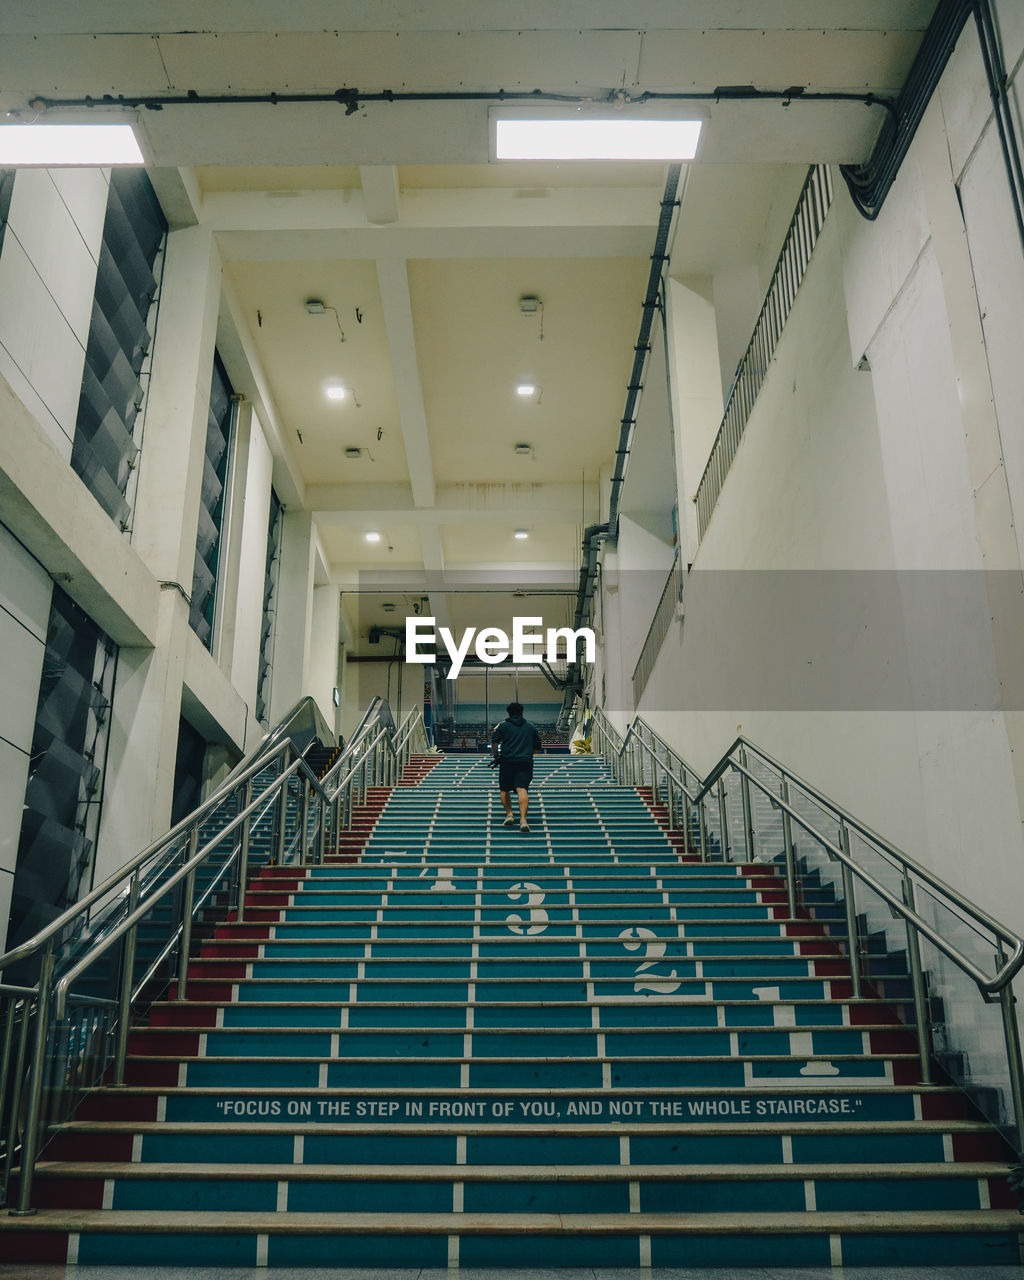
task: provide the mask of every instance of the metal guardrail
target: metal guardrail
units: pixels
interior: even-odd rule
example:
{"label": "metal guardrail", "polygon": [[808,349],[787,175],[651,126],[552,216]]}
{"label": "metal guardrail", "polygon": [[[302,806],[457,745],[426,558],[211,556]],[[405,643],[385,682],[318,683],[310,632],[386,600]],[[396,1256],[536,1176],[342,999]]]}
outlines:
{"label": "metal guardrail", "polygon": [[[1006,1082],[1017,1150],[1024,1138],[1024,1069],[1012,982],[1024,966],[1024,939],[1004,925],[749,740],[739,736],[704,779],[640,717],[620,736],[600,709],[595,714],[592,738],[595,753],[606,757],[618,782],[651,788],[655,802],[665,801],[671,827],[682,828],[703,861],[729,860],[735,851],[751,863],[761,854],[755,799],[760,794],[782,829],[773,833],[766,860],[780,859],[784,869],[789,917],[797,917],[801,888],[796,852],[796,829],[840,870],[852,997],[861,998],[864,955],[860,933],[859,906],[867,894],[905,925],[908,963],[923,1083],[932,1083],[931,1029],[926,976],[921,954],[922,942],[927,942],[971,980],[986,1003],[999,1004],[1006,1065]],[[990,973],[950,939],[957,925],[967,925],[993,959]],[[918,905],[923,895],[948,917],[948,931],[925,918]],[[874,875],[852,856],[853,842],[879,863]],[[725,786],[728,780],[738,782],[738,805],[735,788]],[[883,880],[891,870],[892,885]]]}
{"label": "metal guardrail", "polygon": [[0,957],[0,972],[31,966],[36,982],[0,983],[0,1139],[3,1203],[17,1158],[21,1173],[16,1214],[30,1214],[34,1163],[49,1132],[69,1115],[85,1093],[109,1076],[114,1085],[123,1085],[132,1008],[172,986],[179,1001],[186,997],[194,927],[216,897],[220,911],[244,922],[252,838],[266,838],[270,863],[304,865],[322,862],[327,848],[335,848],[370,786],[387,786],[399,778],[418,739],[425,746],[422,714],[415,708],[397,730],[386,703],[375,698],[343,752],[322,779],[316,779],[301,753],[294,757],[287,726],[304,721],[300,741],[310,736],[308,700],[303,700],[251,756],[201,806],[34,937]]}
{"label": "metal guardrail", "polygon": [[638,703],[645,689],[675,613],[676,607],[682,600],[684,579],[679,549],[678,548],[632,676],[634,704]]}
{"label": "metal guardrail", "polygon": [[784,327],[834,195],[833,182],[827,165],[817,165],[810,168],[803,187],[764,301],[747,348],[739,364],[727,401],[722,421],[695,496],[698,521],[698,537],[703,538],[759,391]]}

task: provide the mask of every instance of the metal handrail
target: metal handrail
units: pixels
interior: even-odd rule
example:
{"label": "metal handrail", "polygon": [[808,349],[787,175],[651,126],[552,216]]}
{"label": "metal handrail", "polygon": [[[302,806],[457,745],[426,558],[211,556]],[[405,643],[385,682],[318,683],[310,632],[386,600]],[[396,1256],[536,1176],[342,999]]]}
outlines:
{"label": "metal handrail", "polygon": [[[138,869],[170,847],[193,826],[203,821],[244,783],[275,761],[290,744],[285,739],[267,753],[254,753],[233,770],[226,780],[192,812],[147,846],[86,895],[68,908],[45,927],[23,943],[0,956],[0,971],[40,951],[46,943],[59,934],[78,916],[87,916],[92,906],[112,898],[118,886],[128,883]],[[281,724],[286,726],[312,700],[307,698],[300,700]],[[318,779],[313,778],[313,783],[319,785]]]}
{"label": "metal handrail", "polygon": [[[0,958],[0,970],[35,956],[40,974],[35,987],[0,986],[7,1009],[0,1075],[0,1109],[10,1116],[3,1185],[8,1185],[22,1112],[23,1083],[27,1085],[18,1205],[11,1213],[30,1214],[32,1178],[44,1125],[43,1110],[56,1113],[73,1093],[76,1098],[95,1085],[112,1062],[114,1084],[123,1084],[131,1006],[158,974],[175,986],[178,1000],[186,997],[193,921],[208,899],[227,884],[237,922],[245,921],[250,831],[268,815],[276,814],[276,848],[271,848],[270,860],[283,864],[297,845],[300,862],[323,862],[329,825],[337,835],[341,810],[350,827],[354,804],[365,800],[367,786],[395,779],[407,762],[414,733],[423,727],[421,714],[415,708],[397,730],[387,703],[376,697],[365,712],[351,740],[323,780],[316,778],[301,753],[291,760],[292,742],[286,728],[300,718],[306,722],[302,732],[332,737],[310,699],[303,699],[203,804],[35,936]],[[180,896],[157,953],[140,978],[135,978],[136,943],[139,926],[168,895]],[[119,994],[117,1000],[71,990],[98,962],[120,955]],[[101,902],[124,915],[105,917],[81,956],[68,956],[58,973],[56,949],[66,944],[65,930],[78,919],[82,926],[73,936],[80,942],[92,910]],[[200,848],[199,829],[223,806],[242,796],[237,813]],[[215,874],[197,897],[196,872],[209,865]],[[272,767],[278,774],[254,796],[254,778]],[[286,820],[296,812],[298,827],[287,848]],[[84,1024],[71,1017],[69,1008],[88,1008]],[[229,841],[229,854],[213,864],[214,855]],[[52,1083],[44,1089],[44,1076],[57,1063]],[[98,1053],[81,1047],[95,1040],[102,1047]],[[82,1071],[67,1072],[72,1059]]]}
{"label": "metal handrail", "polygon": [[[706,805],[716,788],[721,817],[721,857],[728,857],[723,780],[731,770],[740,778],[745,847],[748,858],[754,861],[754,827],[749,785],[753,784],[782,815],[787,892],[790,915],[796,915],[797,881],[792,828],[795,821],[842,869],[851,987],[854,998],[860,997],[861,981],[855,882],[877,896],[905,926],[923,1082],[931,1082],[926,991],[920,951],[921,938],[926,939],[975,983],[984,1001],[1000,1003],[1010,1092],[1018,1143],[1024,1135],[1024,1069],[1011,982],[1024,966],[1024,939],[751,741],[740,735],[703,779],[639,716],[621,736],[599,708],[595,713],[595,738],[610,761],[614,777],[640,784],[647,782],[643,759],[649,760],[653,799],[659,800],[659,770],[666,786],[670,825],[676,825],[676,793],[683,799],[688,838],[694,812],[698,817],[701,858],[708,859]],[[997,969],[990,976],[916,911],[915,881],[925,885],[956,918],[992,935]],[[861,837],[892,864],[901,877],[901,898],[859,865],[850,853],[850,832]],[[801,815],[789,800],[792,785],[838,826],[839,842],[831,839]],[[776,773],[779,783],[778,795],[748,766],[751,755]],[[686,784],[689,774],[700,784],[692,791]]]}

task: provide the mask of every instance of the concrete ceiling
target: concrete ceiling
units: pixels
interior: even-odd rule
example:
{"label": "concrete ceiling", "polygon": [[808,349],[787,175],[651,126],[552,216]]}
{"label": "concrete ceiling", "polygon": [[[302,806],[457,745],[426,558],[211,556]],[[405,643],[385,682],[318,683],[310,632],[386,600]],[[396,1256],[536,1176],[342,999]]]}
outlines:
{"label": "concrete ceiling", "polygon": [[[171,0],[156,7],[113,0],[6,0],[0,8],[0,109],[32,119],[41,96],[50,119],[128,115],[136,119],[158,191],[175,226],[199,221],[213,228],[224,263],[225,306],[219,339],[229,374],[255,403],[273,444],[278,491],[313,511],[332,581],[365,599],[348,617],[364,652],[369,625],[394,624],[424,598],[443,621],[503,625],[512,612],[544,614],[547,625],[564,625],[583,525],[598,518],[599,481],[613,461],[665,179],[659,164],[496,164],[489,157],[489,119],[500,90],[606,100],[612,93],[702,95],[724,86],[856,95],[894,95],[901,86],[937,0],[609,0],[443,0],[415,5],[399,0]],[[700,151],[688,171],[673,241],[673,273],[701,276],[773,259],[807,164],[866,160],[885,112],[860,100],[805,100],[744,101],[724,96],[661,104],[704,119]],[[428,100],[282,103],[160,103],[182,95],[332,94],[423,93]],[[147,99],[150,108],[107,102],[83,110],[81,98]],[[522,294],[542,299],[539,315],[520,314]],[[534,583],[561,595],[513,596]],[[531,398],[514,394],[521,378],[540,388]],[[341,402],[325,398],[329,382],[347,389]],[[328,309],[311,315],[305,304],[315,297]]]}

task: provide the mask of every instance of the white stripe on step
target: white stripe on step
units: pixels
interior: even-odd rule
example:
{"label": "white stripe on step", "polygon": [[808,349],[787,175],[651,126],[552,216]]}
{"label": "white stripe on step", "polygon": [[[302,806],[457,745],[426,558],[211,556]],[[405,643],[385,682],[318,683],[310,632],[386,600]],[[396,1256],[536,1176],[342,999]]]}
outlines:
{"label": "white stripe on step", "polygon": [[262,1233],[257,1235],[256,1250],[256,1267],[267,1267],[268,1245],[268,1235]]}
{"label": "white stripe on step", "polygon": [[114,1179],[106,1179],[104,1182],[102,1205],[102,1210],[111,1210],[113,1207],[114,1185]]}
{"label": "white stripe on step", "polygon": [[793,1158],[792,1135],[783,1135],[781,1139],[782,1153],[782,1160],[784,1164],[793,1164]]}
{"label": "white stripe on step", "polygon": [[278,1181],[277,1185],[276,1212],[287,1212],[288,1206],[288,1183],[285,1181]]}
{"label": "white stripe on step", "polygon": [[629,1190],[629,1213],[634,1214],[640,1212],[640,1193],[639,1182],[632,1181],[628,1184]]}
{"label": "white stripe on step", "polygon": [[648,1234],[639,1236],[639,1260],[641,1268],[650,1268],[652,1264],[651,1238]]}
{"label": "white stripe on step", "polygon": [[464,1183],[460,1182],[453,1182],[453,1207],[452,1212],[461,1214],[464,1210]]}
{"label": "white stripe on step", "polygon": [[815,1212],[817,1208],[815,1184],[813,1180],[804,1180],[805,1208],[807,1212]]}
{"label": "white stripe on step", "polygon": [[67,1260],[67,1265],[77,1265],[78,1261],[79,1247],[80,1237],[79,1233],[73,1232],[68,1235]]}
{"label": "white stripe on step", "polygon": [[466,1165],[467,1161],[467,1140],[466,1135],[458,1135],[456,1139],[456,1165]]}
{"label": "white stripe on step", "polygon": [[842,1267],[842,1252],[841,1237],[837,1235],[833,1235],[829,1237],[830,1255],[830,1265],[833,1267]]}
{"label": "white stripe on step", "polygon": [[132,1142],[132,1150],[131,1163],[140,1163],[142,1159],[143,1135],[138,1133],[133,1135]]}
{"label": "white stripe on step", "polygon": [[304,1163],[304,1135],[299,1134],[294,1136],[293,1149],[293,1164],[300,1165]]}
{"label": "white stripe on step", "polygon": [[457,1270],[459,1267],[459,1250],[460,1238],[456,1235],[452,1235],[448,1237],[448,1266],[449,1270]]}
{"label": "white stripe on step", "polygon": [[167,1099],[166,1095],[162,1095],[157,1098],[156,1120],[161,1123],[166,1121]]}

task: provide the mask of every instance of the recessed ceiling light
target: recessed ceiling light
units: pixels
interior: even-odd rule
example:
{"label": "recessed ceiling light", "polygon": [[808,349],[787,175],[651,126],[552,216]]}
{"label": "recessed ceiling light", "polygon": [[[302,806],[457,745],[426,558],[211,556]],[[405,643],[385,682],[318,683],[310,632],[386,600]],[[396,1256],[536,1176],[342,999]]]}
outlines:
{"label": "recessed ceiling light", "polygon": [[364,534],[364,539],[369,543],[377,543],[381,541],[382,535],[376,531],[369,531]]}
{"label": "recessed ceiling light", "polygon": [[533,454],[533,446],[525,442],[519,442],[514,447],[514,452],[520,456],[528,456]]}
{"label": "recessed ceiling light", "polygon": [[516,394],[522,397],[530,397],[536,395],[537,389],[535,384],[523,382],[516,385]]}
{"label": "recessed ceiling light", "polygon": [[132,127],[128,124],[0,124],[0,164],[13,167],[32,166],[142,165],[144,160]]}
{"label": "recessed ceiling light", "polygon": [[581,159],[633,160],[690,160],[694,157],[701,128],[701,121],[631,118],[586,118],[537,119],[496,118],[495,156],[499,160],[558,160]]}
{"label": "recessed ceiling light", "polygon": [[514,533],[514,538],[518,540],[526,540],[529,535],[527,530],[523,529],[517,529]]}
{"label": "recessed ceiling light", "polygon": [[325,387],[325,393],[328,399],[335,401],[340,401],[345,399],[346,395],[346,387],[336,384],[330,384]]}

